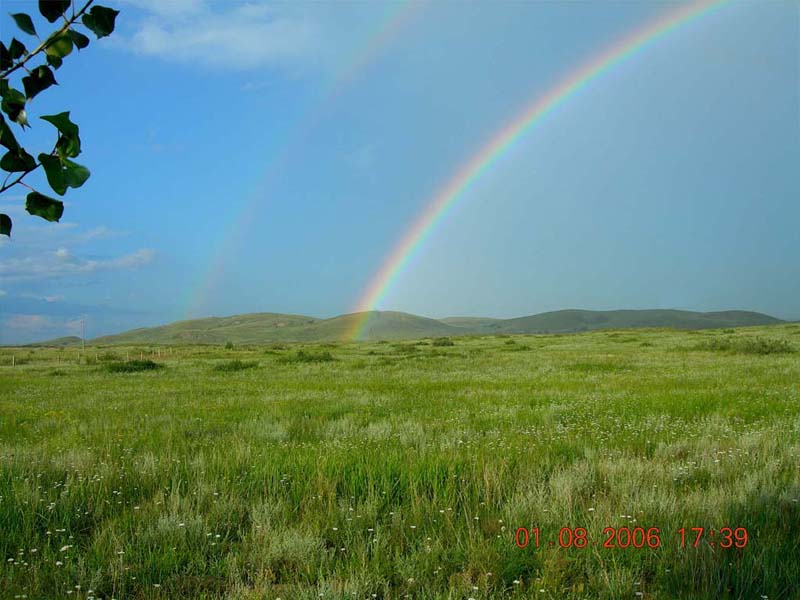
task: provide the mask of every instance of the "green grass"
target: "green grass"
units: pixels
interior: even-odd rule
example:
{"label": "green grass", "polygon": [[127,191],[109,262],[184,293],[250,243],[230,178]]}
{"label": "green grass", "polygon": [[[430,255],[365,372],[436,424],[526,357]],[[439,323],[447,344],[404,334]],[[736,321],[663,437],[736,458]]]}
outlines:
{"label": "green grass", "polygon": [[227,361],[217,364],[213,367],[213,370],[219,372],[235,372],[255,368],[259,366],[258,361],[243,361],[239,359],[236,359]]}
{"label": "green grass", "polygon": [[779,339],[759,337],[740,337],[733,336],[729,337],[716,338],[701,343],[696,346],[696,349],[701,350],[725,352],[745,354],[782,354],[796,352],[795,348],[791,343],[784,339]]}
{"label": "green grass", "polygon": [[[719,332],[648,331],[550,336],[462,337],[451,346],[382,343],[235,347],[114,348],[119,356],[146,356],[162,368],[119,376],[73,349],[0,349],[0,598],[224,598],[228,599],[473,598],[796,598],[800,583],[800,361],[796,352],[747,353],[725,350],[697,351],[695,346],[729,338],[738,349],[765,340],[798,344],[794,324]],[[586,527],[590,540],[603,542],[604,527],[660,527],[661,548],[558,548],[559,529]],[[750,540],[744,549],[679,547],[679,527],[747,527]],[[513,542],[517,527],[540,528],[543,546],[521,550]],[[258,362],[230,377],[218,375],[216,365]],[[24,353],[25,363],[9,366]],[[89,357],[104,352],[87,347]]]}

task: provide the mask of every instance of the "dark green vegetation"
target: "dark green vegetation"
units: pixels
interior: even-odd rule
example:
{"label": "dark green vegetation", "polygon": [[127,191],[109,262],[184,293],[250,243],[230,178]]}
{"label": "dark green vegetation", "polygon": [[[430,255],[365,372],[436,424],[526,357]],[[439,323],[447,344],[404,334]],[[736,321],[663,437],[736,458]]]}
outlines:
{"label": "dark green vegetation", "polygon": [[[18,184],[28,188],[25,207],[29,214],[51,221],[59,221],[64,211],[64,203],[60,200],[41,194],[22,179],[42,166],[49,187],[61,197],[70,188],[80,188],[90,177],[89,169],[71,160],[81,155],[81,142],[78,125],[71,121],[69,110],[39,117],[56,130],[57,136],[47,152],[40,152],[35,159],[19,142],[12,126],[20,133],[27,127],[31,127],[28,113],[33,99],[50,87],[58,84],[55,73],[74,49],[85,49],[90,43],[90,38],[80,31],[81,26],[99,38],[110,35],[114,30],[118,11],[95,4],[91,0],[77,7],[71,0],[40,0],[37,5],[41,15],[49,24],[58,23],[51,33],[38,32],[31,16],[24,12],[10,14],[22,36],[31,46],[13,36],[7,43],[0,42],[0,136],[0,145],[6,150],[0,159],[0,171],[5,173],[0,189],[0,195]],[[0,234],[10,237],[13,225],[10,215],[0,213]]]}
{"label": "dark green vegetation", "polygon": [[153,361],[148,359],[149,360],[133,360],[125,362],[112,362],[105,365],[105,370],[111,373],[129,373],[145,371],[150,371],[162,368],[162,365]]}
{"label": "dark green vegetation", "polygon": [[[800,347],[800,325],[786,325],[726,331],[609,331],[575,335],[455,337],[452,346],[434,346],[432,338],[412,342],[234,347],[114,348],[115,355],[146,357],[164,368],[120,375],[105,371],[102,350],[0,348],[0,598],[228,598],[233,599],[404,598],[796,598],[800,585],[800,356],[797,352],[738,353],[728,347]],[[746,527],[750,538],[746,548],[680,547],[679,527]],[[606,527],[660,527],[661,548],[602,549]],[[560,528],[585,527],[600,547],[558,549]],[[544,547],[521,550],[514,545],[514,531],[520,526],[540,528]],[[258,367],[220,374],[214,365],[258,362]],[[297,356],[329,356],[335,360],[304,360]]]}
{"label": "dark green vegetation", "polygon": [[[182,321],[158,327],[136,329],[124,333],[93,339],[94,344],[229,344],[261,344],[277,341],[330,341],[348,339],[363,320],[364,324],[360,329],[363,338],[369,341],[494,334],[570,333],[602,329],[669,327],[677,329],[696,329],[734,327],[777,324],[780,320],[760,313],[741,311],[729,311],[706,313],[670,310],[628,310],[606,311],[563,310],[507,320],[459,317],[436,320],[404,313],[387,311],[352,314],[327,319],[270,313],[260,313]],[[39,346],[62,345],[44,341]]]}

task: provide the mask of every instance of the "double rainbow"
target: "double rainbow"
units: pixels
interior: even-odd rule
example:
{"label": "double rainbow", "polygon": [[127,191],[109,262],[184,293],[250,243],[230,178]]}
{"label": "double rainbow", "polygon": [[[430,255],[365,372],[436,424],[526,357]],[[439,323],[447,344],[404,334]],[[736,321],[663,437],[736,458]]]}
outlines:
{"label": "double rainbow", "polygon": [[243,239],[247,238],[251,226],[266,206],[269,189],[274,179],[294,160],[301,155],[309,142],[309,138],[350,87],[360,80],[373,64],[377,62],[394,41],[417,17],[427,4],[420,0],[403,0],[391,5],[370,33],[345,60],[296,128],[291,133],[276,156],[267,164],[259,186],[250,196],[233,220],[230,226],[225,228],[225,236],[220,240],[206,271],[199,280],[199,285],[188,294],[186,313],[187,318],[205,313],[205,305],[214,290],[219,287],[221,279]]}
{"label": "double rainbow", "polygon": [[472,184],[497,163],[515,142],[528,133],[548,115],[595,80],[639,51],[677,28],[706,14],[731,0],[701,0],[670,11],[606,49],[567,76],[543,95],[535,99],[526,109],[491,138],[425,205],[423,210],[385,260],[363,292],[354,310],[358,314],[346,336],[347,339],[360,339],[369,320],[370,312],[376,310],[389,291],[454,205],[465,196]]}

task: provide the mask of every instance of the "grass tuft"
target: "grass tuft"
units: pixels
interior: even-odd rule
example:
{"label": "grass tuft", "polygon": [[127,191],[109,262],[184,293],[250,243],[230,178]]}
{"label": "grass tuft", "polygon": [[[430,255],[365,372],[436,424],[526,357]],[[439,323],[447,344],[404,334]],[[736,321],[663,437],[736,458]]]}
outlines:
{"label": "grass tuft", "polygon": [[212,369],[217,372],[235,372],[258,367],[259,363],[256,361],[244,361],[237,359],[217,364]]}
{"label": "grass tuft", "polygon": [[721,352],[725,353],[758,355],[781,354],[792,353],[797,350],[785,340],[760,337],[725,337],[709,340],[701,343],[695,346],[696,350]]}

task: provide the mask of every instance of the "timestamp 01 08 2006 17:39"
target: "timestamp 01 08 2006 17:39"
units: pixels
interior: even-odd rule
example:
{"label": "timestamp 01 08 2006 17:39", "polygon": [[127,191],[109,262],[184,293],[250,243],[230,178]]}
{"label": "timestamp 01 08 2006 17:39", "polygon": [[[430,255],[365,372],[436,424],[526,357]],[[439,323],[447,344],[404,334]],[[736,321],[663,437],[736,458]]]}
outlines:
{"label": "timestamp 01 08 2006 17:39", "polygon": [[[601,540],[594,540],[590,538],[586,528],[580,527],[562,527],[552,539],[542,533],[539,527],[528,528],[522,527],[516,529],[514,541],[520,549],[547,547],[574,548],[607,548],[611,549],[644,548],[656,549],[662,546],[662,531],[657,527],[648,528],[637,526],[632,528],[626,527],[604,527]],[[743,527],[726,527],[716,529],[701,527],[682,527],[669,537],[679,544],[681,548],[696,548],[705,543],[712,547],[726,549],[735,548],[740,549],[745,548],[749,540],[747,529]]]}

